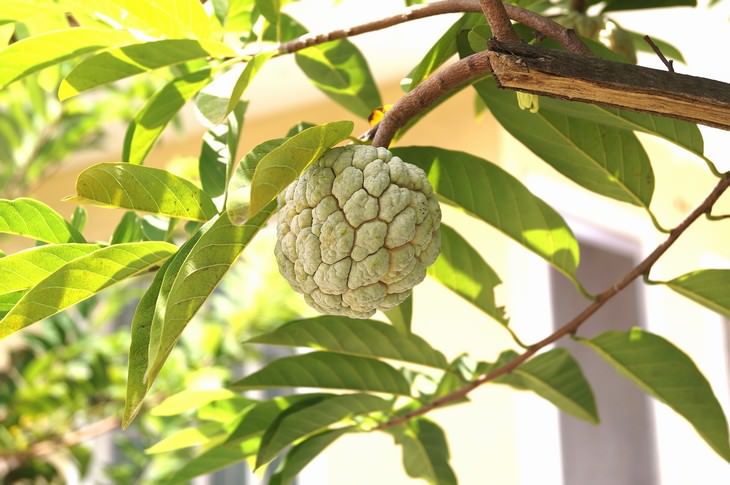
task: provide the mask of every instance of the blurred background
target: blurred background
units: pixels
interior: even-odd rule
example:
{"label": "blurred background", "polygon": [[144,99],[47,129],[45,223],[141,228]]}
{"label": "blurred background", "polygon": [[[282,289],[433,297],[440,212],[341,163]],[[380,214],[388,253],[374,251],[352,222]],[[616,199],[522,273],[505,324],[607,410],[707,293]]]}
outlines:
{"label": "blurred background", "polygon": [[[145,454],[145,450],[173,432],[210,433],[216,420],[199,415],[233,412],[213,403],[192,414],[161,416],[144,409],[134,426],[124,433],[117,428],[125,386],[129,325],[136,302],[150,281],[140,280],[120,286],[0,343],[0,476],[5,483],[153,483],[193,455],[190,447],[171,453]],[[497,385],[483,386],[472,394],[470,403],[434,412],[432,416],[448,433],[452,464],[462,484],[653,484],[730,483],[730,469],[677,414],[637,391],[604,364],[574,348],[595,393],[603,423],[597,428],[566,416],[536,396]],[[134,220],[123,231],[165,231],[154,217],[125,215],[124,211],[87,207],[85,214],[63,198],[74,193],[75,176],[87,165],[120,159],[126,122],[165,80],[155,75],[59,104],[54,93],[63,72],[49,68],[0,93],[0,198],[36,197],[81,225],[88,240],[108,240],[123,216]],[[400,145],[433,145],[470,152],[499,164],[563,214],[581,242],[582,259],[578,277],[595,293],[610,285],[664,239],[640,209],[589,193],[551,169],[503,131],[487,112],[475,113],[475,93],[466,89],[433,111],[400,141]],[[181,390],[214,389],[274,356],[240,342],[254,334],[310,312],[277,273],[272,253],[274,226],[263,229],[186,331],[150,395],[152,405]],[[727,321],[663,287],[635,284],[591,319],[579,332],[586,335],[638,325],[665,336],[687,352],[707,377],[726,412],[730,411],[730,332]],[[567,280],[493,229],[445,206],[443,220],[460,231],[505,281],[498,296],[509,312],[514,330],[527,342],[541,338],[581,310],[584,301]],[[268,63],[252,84],[239,154],[270,138],[280,137],[300,121],[316,123],[353,118],[315,89],[286,55]],[[613,13],[612,18],[623,28],[655,36],[679,47],[687,62],[676,66],[678,72],[730,82],[730,64],[721,50],[730,43],[730,1],[710,8],[701,0],[700,7]],[[505,330],[469,304],[428,279],[414,290],[413,329],[452,358],[466,351],[477,359],[494,360],[501,351],[514,345]],[[389,435],[373,433],[343,437],[304,470],[297,484],[417,484],[402,471],[400,452]],[[393,103],[403,94],[398,84],[458,15],[446,15],[412,22],[351,39],[365,53],[386,103]],[[651,157],[657,180],[652,208],[664,227],[675,226],[705,196],[715,182],[699,158],[657,139],[639,134]],[[697,222],[655,267],[652,278],[667,279],[701,267],[730,267],[730,225]],[[289,5],[286,10],[315,33],[399,13],[405,5],[397,0],[310,0]],[[190,105],[167,130],[145,163],[186,174],[195,172],[204,129]],[[730,170],[730,135],[702,126],[707,156],[723,171]],[[241,464],[196,480],[196,484],[256,483],[261,479]],[[28,241],[3,236],[0,249],[9,254],[28,246]],[[656,55],[638,52],[639,64],[664,69]],[[39,18],[26,27],[34,33],[55,28]],[[730,200],[723,198],[717,212],[730,211]],[[357,121],[356,134],[368,130],[366,122]]]}

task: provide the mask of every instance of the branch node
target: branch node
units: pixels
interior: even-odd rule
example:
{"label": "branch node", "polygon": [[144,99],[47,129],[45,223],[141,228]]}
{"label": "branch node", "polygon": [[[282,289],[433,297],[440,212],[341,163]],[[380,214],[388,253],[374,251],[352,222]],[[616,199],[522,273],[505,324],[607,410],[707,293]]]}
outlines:
{"label": "branch node", "polygon": [[673,65],[673,61],[667,59],[660,49],[652,39],[649,35],[645,35],[644,39],[661,60],[663,64],[667,67],[668,71],[674,73],[675,71]]}

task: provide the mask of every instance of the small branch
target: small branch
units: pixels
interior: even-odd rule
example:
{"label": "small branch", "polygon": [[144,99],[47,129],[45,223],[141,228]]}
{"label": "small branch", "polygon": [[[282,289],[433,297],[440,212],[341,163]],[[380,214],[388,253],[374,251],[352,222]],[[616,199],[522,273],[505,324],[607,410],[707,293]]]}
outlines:
{"label": "small branch", "polygon": [[651,38],[649,35],[644,35],[644,39],[657,55],[665,66],[667,67],[668,71],[674,73],[675,71],[673,65],[673,61],[666,58],[659,48]]}
{"label": "small branch", "polygon": [[453,64],[443,67],[397,101],[391,109],[387,111],[378,126],[373,141],[373,146],[380,147],[387,147],[390,143],[397,130],[404,126],[409,120],[425,110],[451,90],[461,85],[470,83],[490,73],[491,73],[487,50],[467,57]]}
{"label": "small branch", "polygon": [[[483,12],[479,0],[442,0],[412,7],[392,16],[343,29],[317,34],[308,34],[280,45],[276,51],[280,54],[292,53],[308,47],[330,41],[354,36],[383,29],[410,21],[442,14],[457,13]],[[578,54],[591,55],[590,51],[580,40],[572,29],[567,29],[554,21],[535,12],[509,4],[504,4],[503,8],[511,19],[521,23],[556,41],[568,50]]]}
{"label": "small branch", "polygon": [[586,4],[585,0],[571,0],[570,7],[571,10],[577,12],[581,13],[585,13],[586,9]]}
{"label": "small branch", "polygon": [[399,425],[413,418],[426,414],[433,410],[461,400],[478,387],[497,378],[510,373],[540,350],[567,335],[572,334],[598,310],[640,276],[648,274],[654,264],[676,241],[686,230],[689,226],[704,214],[709,214],[714,204],[730,185],[730,173],[721,179],[712,191],[698,207],[681,223],[672,230],[666,240],[633,269],[613,285],[598,295],[595,301],[589,305],[579,314],[556,331],[530,347],[524,352],[508,363],[480,377],[461,388],[422,407],[392,419],[380,425],[377,429],[384,429]]}
{"label": "small branch", "polygon": [[489,24],[496,39],[503,42],[520,42],[520,39],[513,28],[509,17],[501,0],[480,0],[481,8]]}
{"label": "small branch", "polygon": [[59,439],[41,441],[34,444],[27,450],[16,452],[4,453],[0,453],[0,460],[11,462],[21,462],[33,458],[43,457],[51,454],[61,449],[72,447],[90,439],[92,439],[107,433],[119,427],[120,423],[120,419],[114,416],[110,416],[70,432],[64,435]]}

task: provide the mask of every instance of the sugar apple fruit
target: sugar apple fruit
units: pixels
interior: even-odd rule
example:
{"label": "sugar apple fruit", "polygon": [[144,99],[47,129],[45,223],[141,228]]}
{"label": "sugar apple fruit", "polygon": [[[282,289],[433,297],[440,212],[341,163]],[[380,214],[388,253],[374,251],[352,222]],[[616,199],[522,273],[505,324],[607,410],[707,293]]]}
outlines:
{"label": "sugar apple fruit", "polygon": [[437,258],[440,248],[439,228],[441,217],[439,203],[423,170],[394,156],[386,149],[363,145],[350,145],[331,149],[311,165],[279,195],[279,214],[275,252],[280,272],[297,292],[302,293],[309,305],[323,313],[344,315],[357,318],[369,318],[377,309],[388,310],[402,303],[410,294],[413,287],[424,279],[427,268]]}

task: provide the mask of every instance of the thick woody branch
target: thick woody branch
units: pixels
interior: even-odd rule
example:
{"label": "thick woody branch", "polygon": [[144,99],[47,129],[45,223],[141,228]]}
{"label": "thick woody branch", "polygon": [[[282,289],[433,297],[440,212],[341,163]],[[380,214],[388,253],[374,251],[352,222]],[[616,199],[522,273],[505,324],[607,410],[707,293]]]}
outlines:
{"label": "thick woody branch", "polygon": [[442,68],[428,78],[407,94],[400,98],[386,114],[378,126],[373,142],[373,146],[380,147],[388,147],[395,133],[411,119],[429,108],[440,98],[460,86],[472,83],[491,72],[487,51],[474,54],[455,63]]}
{"label": "thick woody branch", "polygon": [[[412,7],[396,15],[346,28],[318,34],[308,34],[280,45],[278,49],[279,54],[293,53],[304,48],[330,41],[355,36],[361,34],[380,30],[406,22],[432,16],[453,13],[483,12],[479,0],[443,0]],[[511,19],[521,23],[556,41],[572,52],[580,54],[590,55],[590,51],[584,45],[572,29],[567,29],[550,19],[532,11],[509,4],[504,4],[503,8]]]}
{"label": "thick woody branch", "polygon": [[510,19],[501,0],[480,0],[482,10],[489,24],[496,39],[505,42],[519,42],[520,40],[512,26]]}
{"label": "thick woody branch", "polygon": [[477,387],[510,373],[540,350],[567,335],[572,334],[598,310],[640,276],[648,273],[657,260],[661,257],[694,222],[704,214],[710,214],[713,206],[730,185],[730,174],[726,174],[705,199],[684,221],[673,229],[666,240],[633,269],[617,282],[597,296],[595,300],[578,315],[541,341],[531,346],[524,352],[508,363],[480,377],[461,388],[422,407],[392,419],[382,424],[378,429],[385,429],[396,426],[416,417],[426,414],[435,409],[443,407],[461,400]]}
{"label": "thick woody branch", "polygon": [[713,80],[644,67],[575,55],[567,52],[530,46],[524,44],[492,42],[489,57],[495,78],[501,87],[554,97],[631,109],[685,120],[730,130],[730,84]]}

